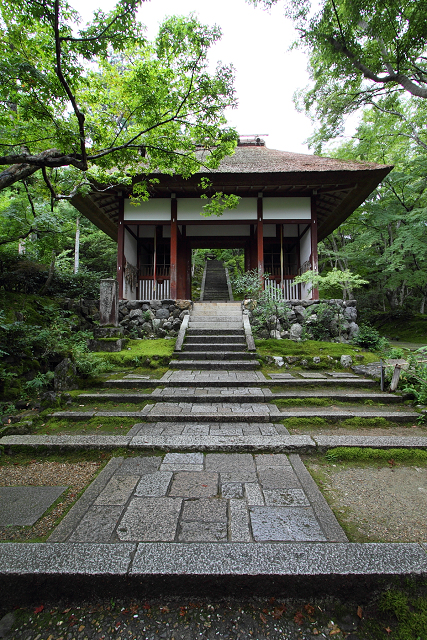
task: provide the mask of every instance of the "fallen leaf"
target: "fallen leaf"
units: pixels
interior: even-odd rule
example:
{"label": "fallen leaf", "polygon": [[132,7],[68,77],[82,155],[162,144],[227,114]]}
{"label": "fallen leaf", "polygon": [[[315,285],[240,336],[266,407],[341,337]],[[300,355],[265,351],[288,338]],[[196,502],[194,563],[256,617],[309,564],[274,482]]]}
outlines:
{"label": "fallen leaf", "polygon": [[361,606],[358,606],[357,609],[357,615],[361,620],[363,616],[363,610]]}
{"label": "fallen leaf", "polygon": [[295,624],[302,625],[303,621],[304,621],[304,617],[301,611],[297,611],[294,617]]}
{"label": "fallen leaf", "polygon": [[263,623],[267,623],[267,620],[263,613],[260,613],[260,618]]}
{"label": "fallen leaf", "polygon": [[341,629],[340,628],[336,628],[332,630],[331,630],[329,634],[330,636],[335,635],[339,633],[341,633]]}
{"label": "fallen leaf", "polygon": [[309,616],[312,616],[314,614],[315,610],[313,606],[309,604],[306,604],[304,607],[305,610]]}
{"label": "fallen leaf", "polygon": [[388,627],[384,629],[388,635],[393,631]]}
{"label": "fallen leaf", "polygon": [[68,608],[63,611],[64,615],[66,613],[70,613],[68,612],[72,609],[70,608]]}
{"label": "fallen leaf", "polygon": [[79,632],[82,632],[83,631],[85,627],[84,625],[80,625],[78,629]]}
{"label": "fallen leaf", "polygon": [[166,606],[162,606],[164,607],[160,607],[160,612],[165,613],[169,613],[170,611],[168,607]]}
{"label": "fallen leaf", "polygon": [[34,613],[37,613],[35,614],[41,613],[44,609],[44,605],[42,604],[34,609]]}

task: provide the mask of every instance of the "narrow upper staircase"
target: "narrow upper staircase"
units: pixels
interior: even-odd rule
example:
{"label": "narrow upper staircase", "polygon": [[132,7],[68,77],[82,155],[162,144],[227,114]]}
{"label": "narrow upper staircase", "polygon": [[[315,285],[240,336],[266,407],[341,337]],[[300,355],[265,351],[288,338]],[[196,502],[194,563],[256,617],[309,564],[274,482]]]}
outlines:
{"label": "narrow upper staircase", "polygon": [[206,265],[204,283],[202,286],[200,301],[212,301],[210,302],[221,301],[226,302],[230,300],[230,293],[227,280],[226,271],[221,261],[217,260],[207,260]]}

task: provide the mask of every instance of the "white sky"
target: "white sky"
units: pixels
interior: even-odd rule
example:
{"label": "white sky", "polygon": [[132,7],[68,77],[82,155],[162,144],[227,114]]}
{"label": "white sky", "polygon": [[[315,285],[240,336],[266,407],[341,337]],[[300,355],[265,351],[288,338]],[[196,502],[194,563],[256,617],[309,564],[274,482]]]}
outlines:
{"label": "white sky", "polygon": [[[308,84],[308,75],[306,71],[306,58],[302,51],[289,51],[289,46],[296,37],[292,23],[283,16],[283,2],[268,12],[248,4],[243,0],[181,0],[177,2],[170,0],[154,0],[143,4],[139,12],[140,21],[146,25],[148,38],[153,39],[164,17],[172,15],[187,15],[192,12],[196,13],[201,22],[208,24],[219,24],[223,33],[222,40],[211,49],[210,60],[215,63],[218,59],[227,64],[232,63],[236,71],[235,87],[239,105],[237,109],[227,111],[228,123],[235,127],[241,135],[268,134],[265,140],[269,148],[305,153],[310,153],[304,142],[312,131],[310,120],[295,109],[292,98],[294,92]],[[70,4],[88,21],[93,10],[100,7],[106,12],[115,5],[114,0],[71,0]]]}

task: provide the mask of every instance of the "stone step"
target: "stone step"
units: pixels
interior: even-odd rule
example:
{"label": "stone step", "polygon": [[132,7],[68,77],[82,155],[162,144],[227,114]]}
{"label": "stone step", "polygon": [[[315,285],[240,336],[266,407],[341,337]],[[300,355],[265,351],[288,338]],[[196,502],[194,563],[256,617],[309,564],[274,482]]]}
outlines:
{"label": "stone step", "polygon": [[220,315],[209,316],[201,314],[193,314],[193,312],[190,316],[190,323],[195,321],[200,322],[204,322],[208,324],[213,323],[220,323],[227,322],[225,323],[234,322],[242,322],[242,314],[227,314],[222,316]]}
{"label": "stone step", "polygon": [[232,403],[216,403],[212,402],[204,403],[188,403],[182,402],[178,403],[162,402],[158,402],[153,405],[147,405],[141,412],[146,422],[195,422],[199,423],[212,422],[270,422],[273,418],[277,420],[280,418],[280,412],[276,406],[264,403],[252,403],[252,404],[236,402]]}
{"label": "stone step", "polygon": [[209,360],[221,361],[225,360],[230,362],[242,360],[253,360],[254,354],[241,349],[238,352],[225,350],[221,351],[217,350],[210,352],[208,348],[204,351],[187,351],[184,347],[184,351],[175,353],[174,356],[180,360],[188,360],[188,359],[200,361]]}
{"label": "stone step", "polygon": [[185,346],[194,345],[207,344],[216,345],[220,344],[235,345],[240,345],[238,346],[246,345],[246,340],[242,331],[239,335],[223,335],[219,336],[215,335],[194,335],[188,332],[187,333],[185,341]]}
{"label": "stone step", "polygon": [[92,401],[96,402],[113,401],[120,403],[138,403],[161,398],[171,402],[203,402],[208,399],[212,402],[236,402],[236,398],[240,402],[270,402],[275,400],[286,399],[323,398],[332,400],[336,400],[344,402],[362,402],[367,400],[387,404],[397,404],[403,401],[402,396],[386,394],[365,392],[365,393],[342,391],[309,391],[274,393],[268,388],[252,387],[245,388],[240,386],[235,388],[223,387],[171,387],[154,389],[152,393],[83,393],[78,396],[78,400]]}
{"label": "stone step", "polygon": [[172,360],[169,365],[170,369],[193,370],[252,370],[261,366],[257,360],[234,360],[236,361],[208,360],[203,361],[201,360]]}
{"label": "stone step", "polygon": [[202,347],[207,351],[217,351],[238,352],[245,352],[247,348],[245,342],[243,341],[239,343],[225,343],[222,341],[217,343],[211,342],[201,342],[193,343],[186,340],[183,351],[188,352],[198,352]]}
{"label": "stone step", "polygon": [[[183,385],[195,387],[202,387],[208,386],[221,387],[227,384],[227,387],[257,387],[261,385],[276,388],[282,386],[286,388],[293,387],[302,388],[307,386],[319,388],[332,386],[338,383],[334,380],[318,380],[292,379],[278,382],[266,379],[260,371],[253,371],[253,374],[260,376],[255,378],[247,377],[241,377],[251,373],[242,371],[229,372],[220,370],[211,372],[206,370],[202,371],[198,368],[192,371],[169,371],[174,377],[158,380],[119,379],[104,381],[103,386],[110,389],[116,388],[121,389],[153,388],[160,384],[165,387],[179,387]],[[378,388],[378,384],[375,380],[363,379],[351,379],[339,381],[347,388],[352,387]],[[240,378],[230,377],[231,374]]]}
{"label": "stone step", "polygon": [[189,327],[186,334],[188,337],[193,336],[216,336],[218,339],[223,336],[231,337],[234,336],[245,336],[243,326],[235,327],[227,328],[229,327],[220,328],[220,329],[212,327],[206,328],[204,325],[202,326]]}
{"label": "stone step", "polygon": [[237,322],[214,322],[206,323],[203,321],[189,321],[189,329],[212,332],[218,334],[220,330],[224,331],[235,330],[235,331],[243,329],[243,321]]}

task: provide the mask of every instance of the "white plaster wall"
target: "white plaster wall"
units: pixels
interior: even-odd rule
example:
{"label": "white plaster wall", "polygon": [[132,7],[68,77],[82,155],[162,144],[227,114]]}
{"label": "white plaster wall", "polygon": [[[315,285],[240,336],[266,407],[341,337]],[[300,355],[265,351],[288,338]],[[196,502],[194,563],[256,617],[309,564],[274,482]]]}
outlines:
{"label": "white plaster wall", "polygon": [[216,236],[223,237],[234,236],[232,237],[250,236],[250,225],[211,225],[213,224],[205,225],[200,224],[198,225],[192,225],[186,224],[186,233],[187,237],[195,237],[199,236],[204,237],[208,236],[213,238]]}
{"label": "white plaster wall", "polygon": [[311,220],[311,201],[309,197],[267,197],[263,199],[263,216],[264,220],[295,219],[302,219]]}
{"label": "white plaster wall", "polygon": [[[125,228],[124,239],[124,254],[127,262],[131,264],[136,267],[137,265],[137,241]],[[123,286],[124,298],[129,300],[133,300],[137,299],[137,286],[132,292],[127,284],[126,284],[123,273]]]}
{"label": "white plaster wall", "polygon": [[[201,215],[202,207],[207,204],[207,200],[196,198],[177,198],[177,219],[180,221],[203,221],[207,222],[217,219],[214,217],[207,218]],[[241,198],[236,208],[232,210],[226,210],[219,219],[223,221],[248,220],[256,220],[257,216],[257,198]]]}
{"label": "white plaster wall", "polygon": [[124,204],[124,220],[127,221],[135,220],[158,221],[170,221],[171,217],[171,198],[153,198],[136,205],[132,205],[128,199],[125,199]]}

